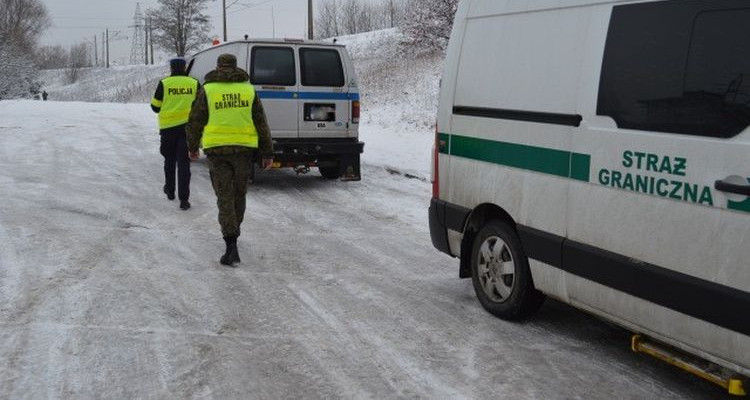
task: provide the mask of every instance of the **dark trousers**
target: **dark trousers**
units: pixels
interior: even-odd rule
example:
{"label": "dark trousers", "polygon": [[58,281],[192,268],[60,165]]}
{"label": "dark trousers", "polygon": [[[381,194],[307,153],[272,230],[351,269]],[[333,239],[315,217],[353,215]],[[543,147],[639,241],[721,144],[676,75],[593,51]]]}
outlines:
{"label": "dark trousers", "polygon": [[217,204],[219,213],[218,217],[223,237],[238,237],[240,233],[240,226],[243,222],[246,205],[246,195],[251,168],[252,157],[253,153],[249,151],[232,154],[208,154],[209,167],[212,184],[217,197]]}
{"label": "dark trousers", "polygon": [[175,193],[175,172],[177,169],[177,176],[178,198],[181,200],[189,200],[190,195],[190,191],[189,187],[191,175],[190,168],[190,162],[187,149],[185,129],[185,125],[181,125],[176,127],[160,130],[161,140],[160,151],[164,158],[164,170],[166,190],[170,193]]}

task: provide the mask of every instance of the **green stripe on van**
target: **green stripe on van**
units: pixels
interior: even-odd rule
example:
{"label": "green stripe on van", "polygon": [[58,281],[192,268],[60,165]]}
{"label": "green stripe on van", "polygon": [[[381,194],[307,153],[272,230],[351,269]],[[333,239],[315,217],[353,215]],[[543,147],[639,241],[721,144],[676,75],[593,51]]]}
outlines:
{"label": "green stripe on van", "polygon": [[729,201],[728,204],[728,209],[737,211],[741,211],[750,213],[750,199],[749,199],[742,202],[735,202]]}
{"label": "green stripe on van", "polygon": [[590,178],[590,155],[554,149],[477,138],[457,135],[445,134],[441,133],[438,140],[447,142],[448,146],[440,146],[441,153],[522,169],[588,182]]}

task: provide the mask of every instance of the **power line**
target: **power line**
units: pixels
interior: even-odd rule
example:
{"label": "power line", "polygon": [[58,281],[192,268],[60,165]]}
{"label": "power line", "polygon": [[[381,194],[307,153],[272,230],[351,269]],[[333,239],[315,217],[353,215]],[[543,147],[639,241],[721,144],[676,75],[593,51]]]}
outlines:
{"label": "power line", "polygon": [[114,18],[92,17],[75,17],[61,16],[57,16],[55,17],[51,17],[52,20],[63,19],[84,20],[104,21],[108,21],[112,20],[117,21],[123,21],[131,19],[129,18]]}
{"label": "power line", "polygon": [[[244,8],[237,9],[227,12],[227,14],[234,14],[240,12],[265,4],[278,0],[266,0],[256,3],[241,3],[237,0],[231,4],[227,6],[227,9],[236,4],[238,4]],[[222,14],[211,14],[210,17],[217,18],[222,17]]]}
{"label": "power line", "polygon": [[95,29],[118,28],[127,28],[130,26],[124,25],[108,25],[86,26],[58,26],[57,25],[50,27],[53,29]]}
{"label": "power line", "polygon": [[234,10],[230,13],[235,13],[243,11],[268,3],[272,2],[277,0],[264,0],[266,1],[261,1],[257,3],[253,3],[247,4],[249,3],[238,3],[243,6],[245,7],[237,10]]}

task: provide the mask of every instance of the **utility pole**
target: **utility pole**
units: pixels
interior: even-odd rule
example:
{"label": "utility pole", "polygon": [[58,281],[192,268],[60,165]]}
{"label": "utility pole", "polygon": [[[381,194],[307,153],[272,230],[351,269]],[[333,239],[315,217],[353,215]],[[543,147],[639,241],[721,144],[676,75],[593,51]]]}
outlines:
{"label": "utility pole", "polygon": [[110,30],[106,29],[106,68],[108,68],[110,67],[109,56],[109,31]]}
{"label": "utility pole", "polygon": [[94,48],[95,66],[99,67],[98,66],[98,56],[97,39],[97,35],[94,35]]}
{"label": "utility pole", "polygon": [[223,18],[223,34],[224,42],[226,43],[228,39],[227,38],[227,23],[226,0],[222,0]]}
{"label": "utility pole", "polygon": [[313,38],[313,2],[312,0],[308,0],[308,39],[312,40]]}

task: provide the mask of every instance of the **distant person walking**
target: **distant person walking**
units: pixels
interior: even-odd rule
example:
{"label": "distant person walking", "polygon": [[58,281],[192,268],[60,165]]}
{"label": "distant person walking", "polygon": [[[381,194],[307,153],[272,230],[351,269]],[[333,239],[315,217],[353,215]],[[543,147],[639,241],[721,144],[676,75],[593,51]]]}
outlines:
{"label": "distant person walking", "polygon": [[223,54],[218,57],[216,70],[210,72],[206,75],[204,86],[200,89],[191,111],[187,131],[188,148],[191,159],[197,159],[200,140],[208,160],[212,184],[217,197],[218,217],[226,247],[225,254],[219,259],[222,265],[231,265],[240,262],[237,246],[237,239],[240,235],[240,226],[244,218],[248,182],[255,153],[260,151],[262,158],[262,165],[266,170],[273,165],[273,149],[270,132],[262,105],[245,71],[237,67],[236,56],[229,54]]}
{"label": "distant person walking", "polygon": [[46,90],[42,92],[42,97],[43,101],[47,101],[48,97],[48,92],[47,94]]}
{"label": "distant person walking", "polygon": [[164,158],[164,168],[165,182],[163,190],[169,200],[175,200],[175,166],[177,170],[177,185],[181,210],[187,210],[191,206],[189,201],[190,193],[189,189],[191,174],[186,142],[185,129],[192,104],[196,97],[199,87],[197,80],[187,76],[185,69],[186,63],[184,59],[176,58],[170,61],[171,75],[159,82],[151,103],[152,110],[158,114],[158,118],[161,138],[160,151]]}

